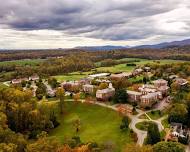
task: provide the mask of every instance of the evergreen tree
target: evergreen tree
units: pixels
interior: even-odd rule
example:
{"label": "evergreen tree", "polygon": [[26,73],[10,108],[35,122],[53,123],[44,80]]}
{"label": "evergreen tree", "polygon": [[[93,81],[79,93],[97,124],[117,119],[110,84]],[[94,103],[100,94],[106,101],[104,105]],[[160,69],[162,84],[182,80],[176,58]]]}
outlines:
{"label": "evergreen tree", "polygon": [[129,124],[129,120],[127,116],[124,116],[122,120],[122,125],[121,123],[120,128],[121,130],[128,129]]}
{"label": "evergreen tree", "polygon": [[117,103],[127,103],[127,93],[125,89],[118,89],[120,90],[116,90],[115,97],[114,98],[114,102]]}
{"label": "evergreen tree", "polygon": [[146,143],[149,144],[153,145],[160,141],[161,141],[160,134],[158,127],[156,123],[150,123],[148,127],[147,138],[147,139]]}

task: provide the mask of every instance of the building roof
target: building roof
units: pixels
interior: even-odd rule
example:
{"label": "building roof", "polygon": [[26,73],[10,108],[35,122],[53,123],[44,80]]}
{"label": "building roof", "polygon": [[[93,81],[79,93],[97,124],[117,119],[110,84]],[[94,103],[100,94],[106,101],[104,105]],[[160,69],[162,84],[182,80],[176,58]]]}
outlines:
{"label": "building roof", "polygon": [[185,85],[189,82],[185,79],[181,78],[177,78],[176,77],[175,82],[181,85]]}
{"label": "building roof", "polygon": [[137,95],[142,95],[142,93],[140,92],[128,90],[127,91],[128,94]]}
{"label": "building roof", "polygon": [[83,85],[83,87],[88,87],[93,88],[94,86],[95,85],[85,84],[87,85]]}
{"label": "building roof", "polygon": [[159,79],[152,82],[157,84],[161,83],[167,83],[167,81],[163,79]]}
{"label": "building roof", "polygon": [[144,67],[145,70],[150,70],[152,68],[148,67]]}
{"label": "building roof", "polygon": [[156,89],[148,88],[139,88],[140,91],[145,92],[153,93],[156,92]]}
{"label": "building roof", "polygon": [[174,79],[179,77],[176,75],[171,75],[170,74],[169,79]]}
{"label": "building roof", "polygon": [[29,77],[29,80],[38,80],[39,78],[39,76],[37,75],[33,75]]}
{"label": "building roof", "polygon": [[12,83],[21,83],[21,80],[19,79],[14,79],[13,78]]}
{"label": "building roof", "polygon": [[110,73],[101,73],[97,74],[89,75],[89,77],[94,78],[101,77],[105,77],[110,75]]}
{"label": "building roof", "polygon": [[170,88],[167,86],[160,86],[158,89],[158,90],[163,91],[168,90]]}
{"label": "building roof", "polygon": [[132,73],[130,72],[126,73],[128,72],[122,72],[124,73],[115,74],[111,74],[111,77],[115,77],[119,78],[128,77],[132,75]]}
{"label": "building roof", "polygon": [[106,93],[111,92],[116,90],[113,88],[105,88],[107,89],[97,90],[97,93]]}
{"label": "building roof", "polygon": [[154,85],[150,85],[146,84],[147,85],[141,85],[143,86],[139,87],[139,89],[142,93],[144,91],[147,92],[156,92],[156,89]]}
{"label": "building roof", "polygon": [[14,79],[10,82],[15,83],[21,83],[23,81],[28,81],[28,78],[22,78],[18,79]]}
{"label": "building roof", "polygon": [[161,95],[161,92],[155,92],[153,93],[149,93],[146,95],[144,95],[140,98],[144,99],[147,99],[157,97],[155,96]]}
{"label": "building roof", "polygon": [[140,68],[133,70],[137,72],[142,72],[144,70]]}
{"label": "building roof", "polygon": [[67,82],[63,82],[62,84],[64,85],[65,84],[78,85],[79,85],[79,82],[77,81],[69,81]]}
{"label": "building roof", "polygon": [[102,79],[96,79],[97,82],[101,82],[110,83],[112,81],[108,80],[103,80],[105,79],[101,80]]}

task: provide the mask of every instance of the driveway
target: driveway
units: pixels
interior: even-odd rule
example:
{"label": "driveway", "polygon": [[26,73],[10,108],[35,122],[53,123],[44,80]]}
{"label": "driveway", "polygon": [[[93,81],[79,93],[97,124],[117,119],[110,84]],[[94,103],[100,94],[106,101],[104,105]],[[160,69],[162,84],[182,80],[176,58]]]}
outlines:
{"label": "driveway", "polygon": [[[129,115],[130,119],[131,119],[131,123],[129,125],[130,128],[136,133],[138,138],[137,143],[137,144],[142,145],[143,145],[144,141],[144,139],[145,139],[147,135],[147,131],[143,131],[138,129],[137,127],[136,129],[136,124],[140,122],[146,121],[150,121],[155,122],[158,126],[159,131],[161,132],[164,128],[162,124],[161,125],[161,120],[165,118],[165,116],[161,118],[158,120],[152,120],[146,113],[152,110],[145,111],[139,110],[136,111],[138,111],[138,115]],[[140,116],[144,114],[148,116],[146,117],[149,119],[139,119],[139,115]]]}

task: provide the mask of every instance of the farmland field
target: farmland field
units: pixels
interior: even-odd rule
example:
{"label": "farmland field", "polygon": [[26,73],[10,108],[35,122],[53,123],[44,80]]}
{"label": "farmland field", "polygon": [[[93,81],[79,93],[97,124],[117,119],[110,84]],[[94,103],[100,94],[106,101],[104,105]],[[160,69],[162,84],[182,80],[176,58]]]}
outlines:
{"label": "farmland field", "polygon": [[[126,64],[119,64],[114,66],[108,67],[101,67],[97,68],[97,71],[106,72],[116,73],[119,72],[130,72],[136,67],[134,66],[126,66]],[[158,64],[169,64],[177,62],[184,62],[186,61],[176,60],[153,60],[143,59],[133,58],[135,59],[129,58],[123,58],[125,59],[120,59],[120,61],[126,61],[137,60],[140,62],[132,62],[135,63],[138,67],[138,65],[142,65],[150,63],[151,64],[157,63]]]}
{"label": "farmland field", "polygon": [[25,60],[20,60],[8,61],[0,62],[0,65],[14,65],[12,64],[19,65],[29,65],[34,66],[44,61],[46,59],[23,59]]}
{"label": "farmland field", "polygon": [[[126,64],[118,64],[118,65],[107,67],[100,67],[96,68],[97,72],[109,72],[113,73],[122,72],[130,72],[136,67],[134,66],[126,66]],[[93,72],[90,71],[88,72],[73,72],[66,75],[62,75],[52,76],[55,78],[60,82],[65,81],[79,80],[86,77]],[[134,63],[138,66],[139,65],[143,65],[149,63],[166,64],[178,62],[183,62],[185,61],[177,60],[150,60],[146,59],[132,58],[124,58],[116,61],[132,61],[136,60],[139,62],[132,62]],[[137,81],[142,79],[142,77],[140,77],[138,78],[133,80],[133,79],[130,81]],[[97,62],[96,65],[100,65],[100,62]]]}

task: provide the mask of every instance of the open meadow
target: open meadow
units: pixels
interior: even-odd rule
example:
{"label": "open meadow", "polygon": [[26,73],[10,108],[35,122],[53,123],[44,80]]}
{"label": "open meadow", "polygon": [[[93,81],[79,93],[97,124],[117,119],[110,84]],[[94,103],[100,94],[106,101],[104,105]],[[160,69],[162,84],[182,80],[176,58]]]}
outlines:
{"label": "open meadow", "polygon": [[[95,105],[88,104],[82,103],[66,102],[65,105],[66,109],[66,113],[62,116],[59,117],[59,122],[61,122],[60,126],[59,126],[51,132],[50,133],[51,136],[55,136],[62,142],[74,136],[80,136],[82,142],[96,142],[100,144],[111,143],[114,145],[117,145],[118,150],[116,151],[120,151],[125,145],[127,143],[133,142],[133,141],[130,135],[130,131],[121,131],[120,128],[121,121],[122,117],[116,112],[110,109],[109,109]],[[73,123],[76,119],[77,119],[81,120],[80,121],[80,130],[77,134]]]}
{"label": "open meadow", "polygon": [[[139,62],[131,62],[137,65],[135,66],[138,66],[148,64],[169,64],[179,62],[183,62],[185,61],[177,60],[151,60],[145,59],[133,58],[135,59],[131,58],[125,58],[117,61],[127,61],[136,60]],[[114,66],[108,67],[101,67],[97,68],[97,71],[102,72],[109,72],[113,73],[124,72],[130,72],[136,67],[134,66],[126,66],[126,64],[119,64]]]}
{"label": "open meadow", "polygon": [[41,62],[45,61],[45,59],[25,59],[21,60],[17,60],[9,61],[0,62],[0,66],[3,65],[24,65],[22,66],[27,65],[34,66],[40,64],[38,63],[43,63]]}
{"label": "open meadow", "polygon": [[[160,64],[169,64],[179,62],[184,62],[186,61],[176,60],[150,60],[146,59],[132,58],[124,58],[116,61],[129,61],[129,62],[137,60],[136,61],[138,62],[131,62],[134,63],[138,66],[148,64],[155,64],[153,63]],[[108,72],[112,73],[125,72],[130,72],[134,70],[135,66],[127,66],[126,63],[124,64],[119,64],[114,66],[104,67],[97,67],[94,71],[101,72]],[[64,75],[60,75],[52,76],[55,78],[60,82],[64,81],[68,81],[79,80],[86,77],[90,74],[92,74],[93,71],[87,71],[89,72],[74,72]],[[100,66],[100,62],[98,62],[95,64]],[[133,80],[131,81],[137,81],[137,79]],[[142,77],[139,77],[139,79],[142,79]]]}

